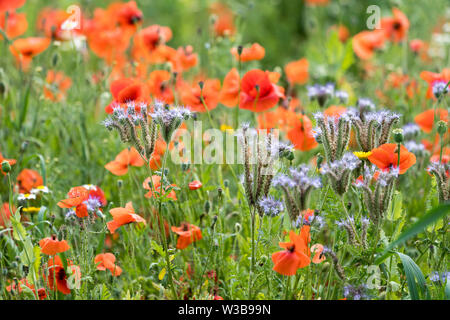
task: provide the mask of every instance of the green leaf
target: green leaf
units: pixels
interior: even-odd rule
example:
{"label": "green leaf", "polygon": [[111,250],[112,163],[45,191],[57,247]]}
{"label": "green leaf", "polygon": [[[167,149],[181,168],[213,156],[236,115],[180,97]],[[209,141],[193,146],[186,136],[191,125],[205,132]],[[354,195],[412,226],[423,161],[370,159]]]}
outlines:
{"label": "green leaf", "polygon": [[420,269],[414,261],[407,255],[397,252],[397,254],[400,258],[402,262],[408,285],[411,300],[420,300],[419,289],[422,294],[422,299],[428,298],[428,292],[425,279]]}
{"label": "green leaf", "polygon": [[402,244],[406,241],[424,230],[429,224],[433,223],[447,215],[450,211],[450,203],[447,203],[435,208],[431,210],[421,218],[408,229],[403,232],[395,241],[388,245],[380,257],[376,259],[375,263],[379,264],[387,258],[388,252],[398,245]]}

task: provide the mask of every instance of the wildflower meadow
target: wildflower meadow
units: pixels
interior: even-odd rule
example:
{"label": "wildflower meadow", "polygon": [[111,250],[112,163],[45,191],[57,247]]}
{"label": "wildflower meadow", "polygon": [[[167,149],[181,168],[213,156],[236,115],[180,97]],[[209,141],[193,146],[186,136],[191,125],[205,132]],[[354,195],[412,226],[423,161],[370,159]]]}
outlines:
{"label": "wildflower meadow", "polygon": [[137,0],[133,1],[51,0],[0,0],[0,300],[450,300],[449,238],[450,188],[450,128],[448,122],[450,98],[450,3],[446,0],[258,0]]}

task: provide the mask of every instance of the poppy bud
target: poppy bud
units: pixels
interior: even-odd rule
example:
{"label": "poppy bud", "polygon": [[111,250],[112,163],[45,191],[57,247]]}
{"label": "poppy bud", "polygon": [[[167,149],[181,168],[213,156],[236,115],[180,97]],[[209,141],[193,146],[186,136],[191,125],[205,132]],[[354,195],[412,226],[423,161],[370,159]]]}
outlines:
{"label": "poppy bud", "polygon": [[213,223],[212,221],[211,229],[213,229],[216,223],[218,218],[216,214],[213,218]]}
{"label": "poppy bud", "polygon": [[322,163],[323,163],[324,158],[323,157],[321,154],[317,154],[317,167],[320,168]]}
{"label": "poppy bud", "polygon": [[122,188],[123,184],[123,180],[119,179],[117,182],[117,184],[118,188]]}
{"label": "poppy bud", "polygon": [[51,60],[52,62],[53,67],[55,67],[60,63],[61,59],[61,57],[59,53],[57,52],[56,51],[53,55]]}
{"label": "poppy bud", "polygon": [[11,166],[8,161],[4,160],[6,161],[4,161],[1,163],[1,167],[3,172],[8,173],[11,171]]}
{"label": "poppy bud", "polygon": [[210,201],[206,200],[208,201],[205,201],[204,205],[204,209],[205,213],[209,213],[211,206],[211,205]]}
{"label": "poppy bud", "polygon": [[295,157],[294,158],[294,153],[292,151],[288,151],[286,158],[287,160],[292,161],[293,161]]}
{"label": "poppy bud", "polygon": [[228,188],[229,184],[229,180],[227,179],[226,179],[222,182],[224,183],[224,187]]}
{"label": "poppy bud", "polygon": [[403,134],[403,130],[399,128],[392,130],[394,141],[398,144],[402,143],[404,139]]}
{"label": "poppy bud", "polygon": [[11,267],[14,269],[18,267],[18,263],[15,261],[14,260],[11,264]]}
{"label": "poppy bud", "polygon": [[223,189],[219,187],[217,190],[219,198],[220,196],[221,198],[223,191]]}
{"label": "poppy bud", "polygon": [[204,82],[203,81],[199,81],[198,84],[201,90],[203,90],[204,84]]}
{"label": "poppy bud", "polygon": [[237,48],[238,55],[240,56],[241,55],[243,50],[243,46],[241,45],[240,44]]}
{"label": "poppy bud", "polygon": [[437,131],[440,136],[442,136],[446,133],[447,129],[447,123],[445,121],[441,120],[437,122]]}

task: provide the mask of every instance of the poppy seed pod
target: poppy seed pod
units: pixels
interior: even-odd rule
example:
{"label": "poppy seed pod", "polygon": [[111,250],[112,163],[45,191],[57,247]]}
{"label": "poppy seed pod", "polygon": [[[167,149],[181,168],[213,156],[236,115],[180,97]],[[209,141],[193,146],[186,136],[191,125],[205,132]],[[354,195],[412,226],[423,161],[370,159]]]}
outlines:
{"label": "poppy seed pod", "polygon": [[11,170],[11,166],[9,162],[5,160],[6,161],[2,161],[1,166],[3,172],[5,173],[9,173]]}
{"label": "poppy seed pod", "polygon": [[209,200],[208,200],[206,201],[205,201],[204,205],[204,209],[205,213],[209,214],[207,213],[209,213],[211,208],[211,204]]}
{"label": "poppy seed pod", "polygon": [[395,142],[398,144],[402,143],[404,141],[403,130],[399,128],[392,130],[393,137]]}
{"label": "poppy seed pod", "polygon": [[447,131],[447,123],[443,120],[441,120],[437,122],[437,131],[440,136],[443,136]]}

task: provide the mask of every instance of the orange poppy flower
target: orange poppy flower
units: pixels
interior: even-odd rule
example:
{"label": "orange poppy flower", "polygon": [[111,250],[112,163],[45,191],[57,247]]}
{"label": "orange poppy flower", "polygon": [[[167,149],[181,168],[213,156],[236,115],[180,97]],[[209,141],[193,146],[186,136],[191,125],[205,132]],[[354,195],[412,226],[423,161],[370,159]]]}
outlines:
{"label": "orange poppy flower", "polygon": [[297,120],[295,126],[287,132],[287,137],[293,144],[295,149],[303,151],[307,151],[317,147],[318,143],[313,136],[313,128],[311,120],[305,115],[299,115]]}
{"label": "orange poppy flower", "polygon": [[385,39],[385,33],[381,30],[376,30],[372,31],[363,31],[355,35],[352,42],[354,52],[360,59],[365,60],[372,58],[375,50],[380,48],[384,45]]}
{"label": "orange poppy flower", "polygon": [[309,265],[311,261],[310,256],[310,251],[308,247],[309,239],[309,234],[310,226],[303,226],[299,235],[297,235],[292,229],[289,234],[290,242],[280,242],[278,245],[286,250],[276,252],[272,254],[272,260],[274,264],[273,270],[283,275],[290,276],[295,275],[299,268],[303,268]]}
{"label": "orange poppy flower", "polygon": [[410,41],[410,46],[409,44],[411,51],[413,51],[415,53],[419,53],[426,45],[424,41],[420,39],[414,39]]}
{"label": "orange poppy flower", "polygon": [[49,38],[30,37],[26,38],[21,38],[16,40],[10,45],[9,49],[16,59],[17,62],[21,68],[26,72],[29,68],[33,57],[34,57],[44,51],[48,48],[51,42]]}
{"label": "orange poppy flower", "polygon": [[151,25],[137,32],[134,38],[133,45],[132,54],[134,59],[141,62],[144,61],[149,63],[154,62],[154,58],[153,54],[156,49],[165,45],[172,37],[172,32],[170,28],[165,26],[155,25]]}
{"label": "orange poppy flower", "polygon": [[34,188],[43,185],[43,180],[39,173],[37,171],[30,169],[23,169],[16,178],[20,193],[28,193]]}
{"label": "orange poppy flower", "polygon": [[210,5],[210,12],[216,15],[217,17],[214,23],[214,31],[217,36],[227,36],[232,35],[236,32],[233,20],[233,13],[229,7],[223,3],[219,2],[216,2]]}
{"label": "orange poppy flower", "polygon": [[182,103],[188,108],[196,112],[206,112],[205,106],[203,104],[201,99],[201,95],[203,95],[204,102],[208,110],[212,110],[216,108],[219,101],[220,85],[220,81],[217,79],[208,79],[203,82],[203,90],[201,90],[198,83],[193,84],[192,86],[184,82],[181,83],[179,89]]}
{"label": "orange poppy flower", "polygon": [[428,83],[428,87],[426,95],[427,98],[437,99],[434,97],[433,90],[432,91],[434,82],[439,81],[447,82],[450,81],[450,68],[444,68],[441,73],[436,73],[428,71],[422,71],[420,74],[420,78],[424,80]]}
{"label": "orange poppy flower", "polygon": [[240,79],[238,71],[236,68],[232,68],[227,74],[224,79],[223,85],[219,97],[219,102],[228,107],[234,107],[237,105],[238,101],[239,88],[240,84]]}
{"label": "orange poppy flower", "polygon": [[314,6],[324,6],[328,5],[330,0],[306,0],[307,5]]}
{"label": "orange poppy flower", "polygon": [[346,42],[350,35],[350,33],[347,27],[341,24],[337,25],[333,25],[330,29],[332,31],[334,31],[338,33],[338,37],[341,42],[344,43]]}
{"label": "orange poppy flower", "polygon": [[196,190],[202,187],[202,183],[200,181],[196,180],[193,181],[188,184],[190,190]]}
{"label": "orange poppy flower", "polygon": [[71,13],[64,11],[66,10],[51,8],[47,7],[42,9],[39,13],[36,24],[37,30],[42,31],[46,37],[60,41],[67,41],[79,37],[84,37],[83,32],[84,22],[83,17],[80,11],[80,17],[77,17],[81,20],[77,22],[76,28],[69,30],[65,30],[62,24],[67,24],[69,21],[72,22],[70,18]]}
{"label": "orange poppy flower", "polygon": [[65,252],[66,251],[70,249],[70,248],[66,240],[60,240],[62,241],[57,240],[56,236],[54,234],[52,237],[48,237],[43,239],[39,241],[39,244],[41,248],[41,252],[45,254],[53,256],[59,253]]}
{"label": "orange poppy flower", "polygon": [[126,3],[120,3],[117,8],[116,14],[118,23],[121,27],[130,28],[134,31],[136,30],[137,26],[141,23],[143,18],[143,14],[141,10],[139,10],[135,1],[130,1]]}
{"label": "orange poppy flower", "polygon": [[[23,290],[24,285],[25,286],[32,290],[32,291],[35,295],[35,286],[29,282],[25,277],[18,282],[18,287],[14,281],[11,285],[10,285],[6,287],[7,292],[18,291],[20,294]],[[44,288],[40,288],[39,290],[38,288],[38,296],[40,300],[44,300],[47,296],[46,292]]]}
{"label": "orange poppy flower", "polygon": [[392,17],[382,18],[380,22],[381,22],[381,28],[385,33],[386,37],[394,41],[394,42],[398,42],[402,40],[406,37],[410,24],[408,19],[404,13],[397,8],[393,8],[392,11],[394,16]]}
{"label": "orange poppy flower", "polygon": [[[7,25],[5,29],[5,22],[6,12],[0,12],[0,29],[4,30],[8,38],[12,39],[17,37],[25,33],[28,27],[28,24],[25,13],[17,13],[14,11],[9,11],[8,14]],[[0,40],[4,38],[0,34]]]}
{"label": "orange poppy flower", "polygon": [[82,203],[87,200],[88,200],[89,196],[89,190],[81,186],[77,186],[79,187],[74,187],[70,189],[67,195],[68,198],[58,202],[57,205],[62,208],[71,208],[75,207],[75,212],[78,218],[88,217],[88,212],[86,204]]}
{"label": "orange poppy flower", "polygon": [[10,217],[16,210],[15,206],[14,208],[13,206],[12,211],[9,206],[9,203],[5,202],[0,208],[0,226],[2,227],[6,227],[6,223],[10,220]]}
{"label": "orange poppy flower", "polygon": [[128,47],[132,35],[126,32],[121,28],[117,27],[110,29],[103,28],[94,24],[87,23],[86,31],[87,41],[90,48],[94,54],[103,59],[110,64],[119,61],[123,58],[124,54]]}
{"label": "orange poppy flower", "polygon": [[129,148],[131,149],[126,148],[118,154],[114,160],[106,164],[105,167],[106,169],[115,175],[120,176],[125,175],[128,171],[129,166],[135,166],[140,167],[144,165],[145,163],[138,151],[133,147]]}
{"label": "orange poppy flower", "polygon": [[[398,162],[397,144],[393,143],[386,143],[372,150],[372,154],[368,157],[369,161],[375,165],[382,170],[389,170],[392,168],[397,168]],[[416,158],[414,154],[410,152],[401,144],[400,151],[400,155],[399,174],[405,173],[410,167],[416,163]]]}
{"label": "orange poppy flower", "polygon": [[[265,51],[264,47],[263,47],[257,43],[253,43],[250,48],[243,48],[240,58],[241,62],[246,62],[255,60],[259,60],[263,59],[265,55]],[[230,52],[234,56],[237,61],[239,61],[239,56],[237,48],[232,48]]]}
{"label": "orange poppy flower", "polygon": [[72,80],[68,77],[61,71],[48,70],[46,78],[46,84],[44,87],[44,96],[48,99],[54,101],[60,101],[65,97],[66,91],[70,88],[72,84]]}
{"label": "orange poppy flower", "polygon": [[423,112],[418,115],[414,118],[414,120],[417,124],[424,132],[429,133],[432,131],[435,122],[442,120],[448,122],[448,110],[440,108],[435,109],[430,109]]}
{"label": "orange poppy flower", "polygon": [[303,58],[296,61],[291,62],[285,65],[284,69],[288,80],[292,85],[295,84],[301,84],[299,85],[305,84],[308,80],[309,76],[308,69],[309,64],[307,58]]}
{"label": "orange poppy flower", "polygon": [[[159,196],[161,192],[161,185],[160,180],[161,182],[161,177],[157,175],[153,175],[152,178],[152,182],[154,190],[157,194],[156,197],[160,197]],[[144,197],[149,198],[153,197],[152,189],[151,188],[149,184],[150,182],[150,177],[148,177],[144,180],[143,185],[144,189],[149,190],[149,192]],[[167,197],[172,199],[173,200],[177,200],[176,194],[174,190],[172,189],[167,196]],[[170,187],[177,187],[175,186],[177,185],[173,184],[169,186],[166,186],[162,193],[163,193],[164,196],[165,194]]]}
{"label": "orange poppy flower", "polygon": [[279,99],[284,97],[278,86],[270,81],[268,73],[258,69],[254,69],[249,71],[243,76],[241,84],[240,103],[239,108],[250,110],[254,112],[259,112],[267,110],[273,107],[278,103]]}
{"label": "orange poppy flower", "polygon": [[0,11],[4,11],[13,10],[21,7],[25,4],[26,0],[0,0]]}
{"label": "orange poppy flower", "polygon": [[2,154],[0,152],[0,172],[4,175],[6,175],[5,171],[4,173],[1,167],[1,163],[4,161],[7,161],[11,166],[15,164],[16,164],[16,160],[14,159],[8,159],[4,158]]}
{"label": "orange poppy flower", "polygon": [[194,242],[202,239],[202,234],[200,228],[192,224],[186,223],[188,222],[183,222],[180,227],[172,226],[171,229],[173,232],[179,235],[176,247],[178,249],[184,249]]}
{"label": "orange poppy flower", "polygon": [[122,273],[122,269],[118,266],[115,264],[116,258],[113,253],[105,253],[103,254],[99,254],[95,257],[94,262],[95,264],[99,264],[97,266],[97,270],[104,271],[107,269],[110,271],[113,276],[118,276]]}
{"label": "orange poppy flower", "polygon": [[70,260],[67,260],[67,270],[65,270],[61,258],[57,255],[48,260],[47,267],[48,271],[48,275],[44,275],[44,277],[47,281],[49,289],[52,290],[57,290],[66,295],[71,293],[71,289],[68,284],[67,277],[75,278],[75,282],[80,281],[81,277],[80,267],[72,264],[74,263]]}
{"label": "orange poppy flower", "polygon": [[180,72],[180,73],[188,70],[193,67],[197,65],[198,61],[198,54],[193,52],[193,46],[189,45],[184,47],[179,47],[176,52],[176,55],[173,55],[172,59],[170,59],[174,67],[175,71]]}
{"label": "orange poppy flower", "polygon": [[129,224],[134,222],[139,223],[144,223],[146,226],[146,221],[140,216],[135,213],[132,203],[128,202],[124,208],[120,207],[111,209],[110,212],[113,218],[112,221],[107,222],[107,228],[113,235],[117,229],[123,225]]}
{"label": "orange poppy flower", "polygon": [[150,93],[154,99],[157,99],[165,103],[170,104],[174,102],[174,96],[173,91],[170,86],[171,75],[168,71],[164,70],[155,70],[150,73],[148,83]]}

